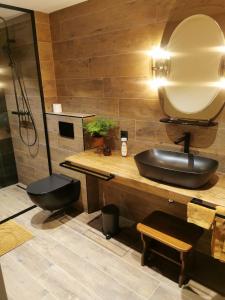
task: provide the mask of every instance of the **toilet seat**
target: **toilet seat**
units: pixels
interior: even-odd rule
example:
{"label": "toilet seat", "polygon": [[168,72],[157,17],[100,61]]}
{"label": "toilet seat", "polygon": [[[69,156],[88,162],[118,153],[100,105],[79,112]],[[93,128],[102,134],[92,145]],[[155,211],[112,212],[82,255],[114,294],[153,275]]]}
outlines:
{"label": "toilet seat", "polygon": [[28,194],[33,195],[42,195],[57,191],[57,190],[67,186],[68,185],[72,183],[73,179],[61,174],[53,174],[45,178],[30,184],[27,188],[27,190]]}
{"label": "toilet seat", "polygon": [[67,207],[71,205],[75,202],[79,200],[80,192],[80,181],[76,179],[71,178],[61,174],[53,174],[45,178],[32,183],[27,187],[27,193],[33,203],[45,210],[53,211],[62,209]]}

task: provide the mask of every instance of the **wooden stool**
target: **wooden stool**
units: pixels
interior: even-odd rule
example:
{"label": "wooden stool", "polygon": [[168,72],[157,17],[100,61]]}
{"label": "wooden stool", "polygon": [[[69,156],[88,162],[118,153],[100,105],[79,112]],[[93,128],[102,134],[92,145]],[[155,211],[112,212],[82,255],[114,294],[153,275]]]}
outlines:
{"label": "wooden stool", "polygon": [[[179,278],[179,287],[182,287],[185,281],[186,277],[186,273],[188,258],[192,251],[194,246],[204,231],[199,227],[193,224],[188,223],[178,218],[160,211],[155,211],[142,222],[137,224],[137,230],[141,233],[141,237],[143,244],[143,249],[141,263],[144,266],[146,262],[147,251],[150,250],[150,252],[161,256],[174,263],[175,263],[181,267]],[[151,240],[157,241],[175,250],[179,253],[179,259],[177,260],[168,256],[164,253],[158,251],[152,247],[149,246]]]}

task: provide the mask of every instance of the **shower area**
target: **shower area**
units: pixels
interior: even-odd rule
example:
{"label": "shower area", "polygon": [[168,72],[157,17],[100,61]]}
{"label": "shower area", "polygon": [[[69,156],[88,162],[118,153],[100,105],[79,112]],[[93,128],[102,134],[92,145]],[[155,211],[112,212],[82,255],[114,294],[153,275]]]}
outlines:
{"label": "shower area", "polygon": [[[29,183],[49,175],[49,163],[47,151],[45,117],[43,100],[40,85],[40,81],[38,60],[34,20],[33,12],[0,4],[0,220],[3,218],[1,214],[7,217],[9,216],[1,212],[2,209],[1,205],[6,199],[2,196],[4,191],[8,188],[18,188],[18,186],[26,187]],[[25,201],[27,206],[32,204]],[[13,213],[18,213],[18,211],[13,211]],[[23,209],[27,207],[22,206]]]}

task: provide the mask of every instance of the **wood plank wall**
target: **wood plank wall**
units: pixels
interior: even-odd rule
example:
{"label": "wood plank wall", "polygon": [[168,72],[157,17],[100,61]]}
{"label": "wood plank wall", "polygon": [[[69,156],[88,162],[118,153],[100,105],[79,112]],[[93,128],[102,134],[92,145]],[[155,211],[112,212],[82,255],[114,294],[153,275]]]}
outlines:
{"label": "wood plank wall", "polygon": [[50,28],[49,15],[41,12],[35,12],[35,20],[37,37],[39,57],[40,64],[43,89],[44,96],[45,100],[45,107],[46,111],[52,111],[52,103],[57,103],[57,92],[55,75],[55,71],[53,55],[52,44],[51,33]]}
{"label": "wood plank wall", "polygon": [[[216,16],[225,32],[224,18],[225,8],[223,1],[215,0],[176,1],[172,0],[89,0],[80,4],[69,7],[51,14],[50,19],[58,101],[62,103],[65,111],[72,111],[92,113],[113,118],[118,121],[120,129],[129,131],[129,150],[134,153],[153,146],[170,149],[181,149],[181,146],[174,146],[173,141],[185,131],[191,131],[192,135],[191,145],[194,152],[220,159],[220,171],[225,171],[225,158],[224,154],[225,144],[225,111],[219,117],[219,126],[215,128],[202,128],[171,125],[167,126],[158,121],[163,115],[160,106],[157,92],[150,89],[147,83],[150,77],[149,70],[150,60],[145,51],[160,43],[164,29],[168,21],[176,21],[192,14],[203,13]],[[117,134],[117,145],[119,145],[119,135]]]}

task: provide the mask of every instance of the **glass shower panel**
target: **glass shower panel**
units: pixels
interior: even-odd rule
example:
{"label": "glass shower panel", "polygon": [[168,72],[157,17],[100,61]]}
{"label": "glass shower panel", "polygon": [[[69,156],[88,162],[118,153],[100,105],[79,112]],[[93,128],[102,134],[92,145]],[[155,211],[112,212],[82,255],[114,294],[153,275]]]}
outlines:
{"label": "glass shower panel", "polygon": [[39,180],[49,175],[49,169],[46,136],[47,129],[45,124],[46,118],[43,110],[44,106],[40,84],[38,54],[37,43],[35,33],[35,24],[34,13],[30,11],[8,6],[7,7],[0,3],[0,223],[5,221],[12,217],[33,207],[33,203],[23,189],[32,182]]}
{"label": "glass shower panel", "polygon": [[46,142],[46,136],[44,122],[44,115],[40,89],[36,56],[36,42],[34,36],[33,26],[34,22],[33,15],[30,13],[2,8],[0,3],[0,86],[3,84],[11,134],[17,170],[18,180],[22,184],[27,185],[35,181],[43,178],[49,175],[49,169]]}

